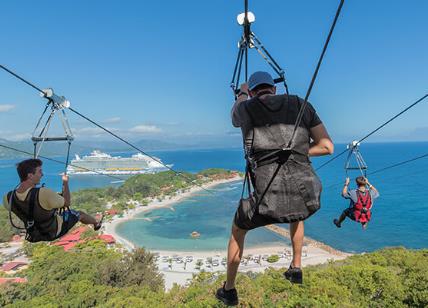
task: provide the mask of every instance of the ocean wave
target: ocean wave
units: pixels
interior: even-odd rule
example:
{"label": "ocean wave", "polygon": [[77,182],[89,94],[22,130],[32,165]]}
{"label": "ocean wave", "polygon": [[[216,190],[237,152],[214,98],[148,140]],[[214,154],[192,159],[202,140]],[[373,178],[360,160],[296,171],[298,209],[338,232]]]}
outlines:
{"label": "ocean wave", "polygon": [[215,189],[215,191],[222,192],[230,191],[234,190],[238,188],[238,186],[232,186],[231,184],[231,186],[223,188],[217,189]]}
{"label": "ocean wave", "polygon": [[9,168],[13,168],[16,166],[12,164],[8,165],[0,165],[0,169]]}

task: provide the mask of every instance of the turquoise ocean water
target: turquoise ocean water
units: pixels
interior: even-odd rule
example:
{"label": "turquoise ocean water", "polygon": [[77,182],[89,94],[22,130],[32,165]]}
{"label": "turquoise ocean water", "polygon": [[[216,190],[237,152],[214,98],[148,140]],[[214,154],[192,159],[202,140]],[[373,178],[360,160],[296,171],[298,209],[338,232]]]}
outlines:
{"label": "turquoise ocean water", "polygon": [[[323,183],[322,208],[305,223],[306,235],[339,249],[351,252],[371,251],[385,246],[404,246],[410,248],[428,248],[428,184],[426,178],[428,174],[428,157],[369,177],[370,181],[379,189],[381,196],[375,203],[372,220],[367,231],[362,231],[360,225],[347,220],[341,229],[337,229],[332,223],[332,219],[348,206],[347,201],[339,197],[344,179],[343,167],[346,154],[322,169],[318,173]],[[214,188],[214,195],[201,192],[173,206],[173,210],[165,208],[142,214],[135,219],[118,226],[118,233],[139,245],[154,249],[173,250],[200,250],[225,249],[234,212],[241,193],[242,183],[236,182],[220,185]],[[173,163],[175,169],[193,172],[212,167],[242,170],[244,165],[242,149],[192,150],[157,152],[153,153],[167,163]],[[428,152],[428,143],[369,143],[361,145],[361,150],[369,167],[368,173],[384,167]],[[5,193],[18,182],[14,167],[15,160],[0,160],[0,193]],[[109,185],[118,186],[110,178],[99,176],[74,176],[71,180],[71,190],[89,187],[97,187]],[[267,230],[263,228],[249,232],[247,246],[272,245],[285,241]],[[63,168],[55,163],[46,162],[44,170],[45,174],[44,182],[58,190],[61,183],[58,174]],[[314,167],[320,165],[329,158],[313,158]],[[193,231],[198,231],[201,235],[200,239],[191,239],[189,235]],[[344,149],[344,145],[336,145],[336,154]],[[150,218],[150,221],[141,218]]]}

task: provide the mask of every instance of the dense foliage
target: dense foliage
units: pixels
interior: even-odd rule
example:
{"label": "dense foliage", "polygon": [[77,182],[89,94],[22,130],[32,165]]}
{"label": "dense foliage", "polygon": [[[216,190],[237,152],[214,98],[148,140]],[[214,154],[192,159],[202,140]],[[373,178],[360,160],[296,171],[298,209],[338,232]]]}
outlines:
{"label": "dense foliage", "polygon": [[11,226],[11,224],[9,220],[9,214],[8,210],[4,207],[0,205],[0,242],[6,242],[10,240],[14,234],[18,234],[19,232]]}
{"label": "dense foliage", "polygon": [[144,174],[133,176],[127,179],[124,184],[117,188],[112,187],[97,189],[87,189],[81,190],[72,194],[72,206],[77,209],[83,210],[92,214],[106,210],[106,204],[110,204],[111,208],[121,212],[135,206],[130,200],[134,201],[139,204],[147,204],[147,200],[156,198],[161,199],[173,196],[181,191],[188,190],[193,186],[202,184],[213,180],[229,178],[237,174],[235,172],[223,169],[207,169],[195,174],[182,172],[182,177],[171,171],[167,171],[154,174]]}
{"label": "dense foliage", "polygon": [[60,247],[43,244],[31,245],[26,246],[27,251],[32,257],[32,262],[29,268],[23,273],[28,279],[28,283],[15,285],[8,285],[0,290],[0,306],[11,305],[11,307],[43,307],[50,306],[82,307],[94,306],[101,303],[108,304],[112,296],[132,297],[136,294],[142,298],[149,294],[163,293],[163,280],[155,267],[153,255],[141,249],[134,250],[132,253],[115,251],[107,248],[103,242],[96,240],[80,244],[71,251],[66,252]]}
{"label": "dense foliage", "polygon": [[[214,293],[224,279],[224,274],[210,273],[202,273],[194,278],[189,287],[175,287],[167,293],[162,289],[162,280],[154,268],[152,256],[143,250],[139,250],[123,255],[104,246],[101,242],[94,241],[81,245],[73,252],[64,252],[61,248],[37,245],[33,249],[33,262],[26,272],[29,282],[22,285],[9,285],[0,289],[0,307],[85,307],[89,306],[106,307],[223,307],[214,297]],[[269,269],[263,274],[238,274],[237,285],[241,307],[428,307],[428,250],[413,251],[399,248],[395,248],[351,257],[343,261],[304,268],[304,285],[293,285],[284,279],[282,274],[284,270]]]}

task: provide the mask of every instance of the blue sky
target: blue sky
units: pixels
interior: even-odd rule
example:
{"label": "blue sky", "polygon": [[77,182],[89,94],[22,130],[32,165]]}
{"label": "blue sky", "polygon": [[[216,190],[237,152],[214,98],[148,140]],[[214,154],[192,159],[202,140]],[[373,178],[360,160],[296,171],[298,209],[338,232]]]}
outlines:
{"label": "blue sky", "polygon": [[[213,143],[232,138],[238,142],[237,131],[230,123],[230,110],[233,98],[229,85],[236,56],[241,29],[236,22],[236,15],[243,11],[243,1],[229,0],[203,1],[7,1],[2,2],[2,48],[0,52],[0,63],[12,69],[42,88],[53,87],[58,94],[66,96],[75,109],[105,125],[119,134],[131,139],[157,139],[177,143],[211,139]],[[428,21],[426,17],[428,2],[423,0],[405,1],[358,1],[346,2],[310,99],[336,142],[345,142],[360,137],[414,101],[428,92]],[[250,9],[257,15],[253,30],[285,70],[291,93],[304,95],[339,1],[316,1],[250,0]],[[28,138],[44,105],[37,92],[0,70],[0,138],[19,140]],[[371,141],[428,140],[428,100],[415,108],[370,139]],[[69,115],[70,121],[78,139],[85,140],[96,137],[110,139],[82,119]],[[250,50],[250,70],[269,69],[257,53]]]}

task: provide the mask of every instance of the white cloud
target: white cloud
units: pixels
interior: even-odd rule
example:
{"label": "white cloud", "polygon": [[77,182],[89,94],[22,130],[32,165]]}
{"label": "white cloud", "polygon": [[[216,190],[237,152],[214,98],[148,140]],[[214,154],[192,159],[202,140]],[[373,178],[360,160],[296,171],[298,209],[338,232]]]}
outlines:
{"label": "white cloud", "polygon": [[15,133],[11,134],[8,134],[6,138],[5,139],[12,141],[17,141],[30,140],[31,136],[31,134],[27,133]]}
{"label": "white cloud", "polygon": [[142,134],[147,133],[157,133],[161,132],[161,129],[158,127],[154,125],[138,125],[128,130],[133,133],[138,133]]}
{"label": "white cloud", "polygon": [[121,118],[119,117],[111,117],[113,118],[109,118],[103,121],[105,123],[117,123],[121,121]]}
{"label": "white cloud", "polygon": [[0,104],[0,112],[7,112],[15,108],[15,105],[5,104]]}
{"label": "white cloud", "polygon": [[242,132],[239,130],[236,130],[232,131],[228,131],[227,130],[226,135],[233,136],[242,136]]}
{"label": "white cloud", "polygon": [[103,132],[103,130],[97,127],[84,127],[82,128],[78,128],[73,130],[73,133],[77,135],[81,135],[86,134],[91,135],[95,134],[99,134]]}
{"label": "white cloud", "polygon": [[186,132],[182,135],[187,136],[214,136],[217,134],[210,132]]}
{"label": "white cloud", "polygon": [[[80,128],[76,128],[72,129],[72,130],[74,137],[79,138],[87,139],[88,138],[99,137],[104,136],[108,136],[108,133],[101,129],[97,127],[84,127]],[[119,130],[115,128],[106,128],[109,130],[113,132],[119,132]]]}

